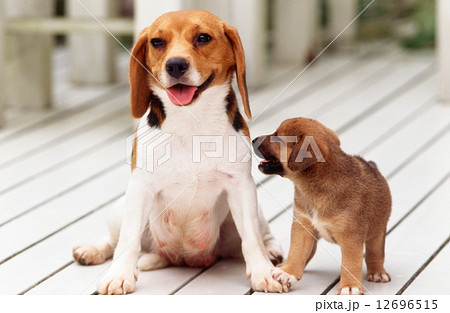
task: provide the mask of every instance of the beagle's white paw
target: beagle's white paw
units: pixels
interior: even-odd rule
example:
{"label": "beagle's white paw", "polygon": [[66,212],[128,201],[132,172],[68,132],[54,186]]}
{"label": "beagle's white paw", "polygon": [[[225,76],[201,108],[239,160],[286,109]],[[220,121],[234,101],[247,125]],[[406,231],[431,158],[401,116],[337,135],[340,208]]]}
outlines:
{"label": "beagle's white paw", "polygon": [[109,273],[99,281],[97,289],[98,292],[103,295],[124,295],[133,292],[135,289],[135,285],[137,278],[137,274],[133,274],[111,275]]}
{"label": "beagle's white paw", "polygon": [[84,245],[82,246],[77,246],[72,250],[74,259],[80,264],[85,265],[94,265],[101,264],[105,262],[106,258],[103,252],[96,247],[92,245]]}
{"label": "beagle's white paw", "polygon": [[250,279],[252,286],[253,291],[271,292],[278,293],[287,292],[288,289],[279,282],[272,277],[271,272],[272,267],[268,267],[267,269],[263,269],[252,271],[250,275],[248,275]]}

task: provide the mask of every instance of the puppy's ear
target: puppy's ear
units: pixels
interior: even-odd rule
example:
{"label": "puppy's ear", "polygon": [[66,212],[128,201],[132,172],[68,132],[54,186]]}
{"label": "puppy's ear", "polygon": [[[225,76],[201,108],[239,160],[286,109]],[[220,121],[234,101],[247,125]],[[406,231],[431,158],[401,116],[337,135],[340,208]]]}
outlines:
{"label": "puppy's ear", "polygon": [[295,171],[303,171],[307,169],[313,165],[319,162],[324,162],[328,154],[328,150],[327,146],[320,141],[315,139],[313,136],[304,136],[302,142],[297,142],[293,147],[289,156],[288,162],[288,166],[290,170]]}
{"label": "puppy's ear", "polygon": [[246,116],[250,119],[252,118],[249,104],[247,86],[246,82],[245,65],[245,57],[244,52],[240,38],[236,27],[232,26],[224,25],[225,34],[230,41],[233,49],[234,57],[236,64],[236,73],[237,81],[240,93],[242,98],[244,109]]}
{"label": "puppy's ear", "polygon": [[143,116],[147,110],[149,105],[151,93],[148,84],[148,72],[146,59],[147,57],[147,51],[148,39],[146,30],[144,29],[140,34],[132,50],[129,67],[130,97],[130,103],[131,115],[135,118],[139,118]]}

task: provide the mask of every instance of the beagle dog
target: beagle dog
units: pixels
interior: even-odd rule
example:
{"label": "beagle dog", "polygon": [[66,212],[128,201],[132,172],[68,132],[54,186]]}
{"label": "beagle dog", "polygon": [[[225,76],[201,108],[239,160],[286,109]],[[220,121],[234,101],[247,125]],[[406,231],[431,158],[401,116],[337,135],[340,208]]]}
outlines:
{"label": "beagle dog", "polygon": [[134,138],[132,158],[132,174],[125,196],[119,200],[109,217],[109,234],[98,244],[77,246],[73,250],[73,256],[81,264],[99,264],[112,257],[113,261],[107,273],[100,280],[97,287],[100,294],[126,294],[134,291],[138,268],[145,271],[171,266],[185,265],[195,267],[208,266],[220,258],[244,256],[247,275],[254,290],[274,292],[288,291],[286,287],[271,277],[272,265],[282,260],[281,248],[270,232],[268,225],[258,207],[255,183],[251,175],[251,146],[248,127],[238,108],[236,97],[231,84],[235,72],[246,115],[251,118],[245,78],[245,64],[243,48],[236,28],[205,11],[190,10],[166,13],[141,32],[133,49],[129,69],[131,93],[131,113],[134,118],[141,118]]}
{"label": "beagle dog", "polygon": [[342,262],[340,282],[338,288],[338,294],[363,294],[362,275],[363,252],[365,247],[365,259],[367,267],[367,280],[374,282],[389,282],[391,278],[384,267],[384,252],[386,229],[391,210],[391,196],[388,184],[373,161],[366,161],[360,157],[346,154],[340,147],[340,140],[334,132],[315,120],[304,118],[294,118],[284,121],[272,135],[258,137],[253,140],[255,152],[264,159],[259,165],[259,169],[266,174],[276,174],[292,180],[295,186],[294,211],[294,219],[291,231],[291,243],[287,261],[273,272],[273,276],[283,284],[291,285],[302,278],[304,269],[315,253],[318,239],[322,237],[327,240],[340,246],[342,253]]}

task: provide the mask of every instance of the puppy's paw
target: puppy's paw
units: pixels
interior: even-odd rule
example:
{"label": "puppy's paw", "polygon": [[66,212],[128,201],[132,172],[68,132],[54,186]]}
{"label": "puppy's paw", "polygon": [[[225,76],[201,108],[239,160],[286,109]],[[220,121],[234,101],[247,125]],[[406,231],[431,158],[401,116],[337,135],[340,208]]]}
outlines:
{"label": "puppy's paw", "polygon": [[384,283],[392,281],[390,276],[387,272],[383,271],[381,272],[368,272],[366,276],[366,279],[371,282],[380,282]]}
{"label": "puppy's paw", "polygon": [[97,288],[98,292],[103,295],[124,295],[133,292],[135,289],[135,285],[137,278],[137,273],[133,274],[111,275],[108,274],[99,281]]}
{"label": "puppy's paw", "polygon": [[85,265],[94,265],[101,264],[105,262],[105,257],[103,253],[98,249],[94,246],[90,245],[85,245],[81,246],[78,246],[72,249],[74,259],[80,264]]}
{"label": "puppy's paw", "polygon": [[280,293],[288,291],[288,288],[283,287],[281,283],[276,280],[272,277],[271,272],[272,267],[269,267],[265,270],[260,270],[251,272],[250,277],[251,282],[253,290],[257,291],[270,292],[275,292]]}
{"label": "puppy's paw", "polygon": [[293,285],[298,281],[296,277],[293,275],[287,273],[282,269],[277,267],[273,269],[272,269],[271,273],[273,278],[279,282],[283,287],[283,291],[287,292],[289,288]]}
{"label": "puppy's paw", "polygon": [[362,295],[364,294],[363,289],[361,286],[344,286],[342,287],[340,286],[337,291],[337,295]]}

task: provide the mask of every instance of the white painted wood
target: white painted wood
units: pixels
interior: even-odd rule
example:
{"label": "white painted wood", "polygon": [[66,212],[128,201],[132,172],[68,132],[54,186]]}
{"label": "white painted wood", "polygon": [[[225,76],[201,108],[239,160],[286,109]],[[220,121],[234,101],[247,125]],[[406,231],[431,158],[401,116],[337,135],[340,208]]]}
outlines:
{"label": "white painted wood", "polygon": [[[47,35],[26,34],[20,35],[7,34],[4,39],[5,53],[5,62],[4,75],[9,78],[6,80],[5,93],[7,104],[12,106],[25,107],[46,107],[50,105],[51,101],[51,60],[52,38]],[[53,7],[53,2],[45,0],[27,1],[3,0],[5,17],[47,17],[51,15]]]}
{"label": "white painted wood", "polygon": [[84,110],[68,118],[60,120],[45,126],[35,131],[31,132],[19,137],[12,141],[8,141],[0,144],[0,167],[6,163],[13,162],[20,156],[25,155],[34,150],[56,140],[63,140],[65,136],[68,136],[97,120],[101,116],[113,113],[118,111],[123,110],[123,104],[128,102],[128,96],[125,94],[113,99],[111,99],[87,110]]}
{"label": "white painted wood", "polygon": [[229,259],[220,261],[212,267],[208,269],[197,278],[175,294],[186,295],[241,295],[247,292],[251,286],[249,282],[246,278],[245,265],[245,261],[238,259]]}
{"label": "white painted wood", "polygon": [[328,0],[327,2],[329,10],[328,11],[328,35],[330,42],[338,36],[340,37],[333,43],[333,48],[350,48],[354,42],[357,32],[357,20],[351,24],[350,23],[358,14],[358,0]]}
{"label": "white painted wood", "polygon": [[[444,248],[412,283],[403,294],[408,295],[435,295],[439,294],[450,295],[450,285],[448,282],[448,277],[450,277],[450,245],[447,244]],[[436,279],[441,278],[443,279]]]}
{"label": "white painted wood", "polygon": [[102,173],[109,168],[120,163],[125,164],[126,150],[126,140],[122,137],[107,144],[103,145],[91,154],[81,157],[77,160],[54,170],[25,183],[18,188],[10,190],[0,196],[0,224],[32,208],[34,208],[47,202],[49,198],[57,196],[58,194],[67,192],[76,185],[93,176]]}
{"label": "white painted wood", "polygon": [[[431,109],[425,112],[418,118],[404,126],[401,130],[391,137],[386,139],[371,151],[363,156],[370,160],[375,160],[380,170],[383,174],[388,175],[394,171],[404,160],[406,156],[421,154],[425,151],[417,150],[424,145],[434,136],[446,127],[450,126],[450,107],[433,105]],[[428,149],[428,145],[424,149]]]}
{"label": "white painted wood", "polygon": [[0,262],[17,252],[27,247],[87,213],[99,207],[117,197],[124,194],[130,172],[129,167],[124,164],[72,190],[68,193],[54,199],[49,202],[10,222],[0,227],[0,233],[4,235],[13,232],[17,235],[16,240],[3,240],[0,244],[1,248],[0,257]]}
{"label": "white painted wood", "polygon": [[[70,74],[71,80],[75,83],[109,83],[115,79],[115,50],[116,40],[104,30],[104,34],[73,34],[68,37],[68,41],[70,54]],[[68,16],[80,18],[93,19],[90,14],[94,15],[98,19],[114,16],[117,10],[117,1],[106,0],[86,1],[83,4],[85,8],[81,6],[79,2],[75,0],[71,0],[67,2],[67,8]]]}
{"label": "white painted wood", "polygon": [[437,0],[437,53],[439,68],[439,94],[438,94],[440,101],[441,101],[449,105],[450,101],[450,90],[449,86],[450,82],[450,58],[449,54],[450,48],[450,38],[448,35],[450,32],[450,2],[445,0]]}
{"label": "white painted wood", "polygon": [[79,157],[86,154],[102,145],[107,141],[119,138],[125,138],[130,135],[133,131],[129,125],[130,119],[124,111],[121,117],[113,119],[109,122],[99,124],[98,127],[77,133],[76,135],[67,139],[44,150],[32,154],[28,157],[10,165],[10,166],[0,169],[0,193],[4,191],[28,180],[37,175],[41,175],[52,170],[58,166],[62,166]]}
{"label": "white painted wood", "polygon": [[134,32],[134,23],[132,18],[117,18],[113,17],[101,18],[101,24],[89,15],[82,17],[62,17],[40,18],[19,18],[9,19],[5,29],[12,34],[29,33],[51,35],[59,34],[64,35],[70,35],[76,33],[103,34],[108,33],[105,28],[111,33],[115,35],[132,35]]}
{"label": "white painted wood", "polygon": [[305,0],[301,1],[295,0],[276,0],[274,3],[274,29],[273,33],[274,55],[275,60],[283,62],[294,62],[297,64],[304,64],[318,53],[317,48],[319,43],[318,36],[319,12],[319,2],[315,0]]}
{"label": "white painted wood", "polygon": [[[375,77],[382,81],[378,70],[385,67],[390,61],[379,61],[358,63],[357,70],[338,79],[332,81],[323,86],[318,86],[316,90],[303,97],[298,100],[293,99],[291,105],[285,105],[281,107],[274,104],[273,108],[269,108],[263,113],[270,117],[270,123],[264,116],[260,116],[258,120],[261,118],[264,122],[255,126],[252,131],[255,133],[271,133],[283,121],[288,118],[303,116],[304,117],[310,117],[311,113],[316,111],[318,117],[322,112],[327,113],[326,108],[330,110],[335,109],[348,98],[354,97],[357,93],[363,95],[362,91],[371,87],[372,81],[362,80],[358,77],[366,78]],[[375,103],[369,98],[364,101],[369,105]],[[334,125],[325,124],[330,128],[334,128]],[[335,122],[341,121],[337,119]]]}
{"label": "white painted wood", "polygon": [[5,33],[4,24],[4,18],[5,20],[4,14],[3,3],[4,2],[0,1],[0,128],[4,125],[5,121],[4,110],[5,112],[6,101],[4,87],[5,82],[4,81],[4,51],[5,47],[4,46],[4,31]]}
{"label": "white painted wood", "polygon": [[266,1],[256,0],[248,0],[244,1],[236,0],[229,0],[231,8],[231,23],[237,27],[240,35],[244,50],[246,59],[246,68],[247,86],[254,87],[259,85],[265,80],[267,59],[267,24]]}
{"label": "white painted wood", "polygon": [[[108,211],[111,206],[108,206],[97,211],[91,215],[68,227],[58,233],[39,243],[13,258],[0,266],[0,294],[17,294],[24,291],[46,277],[72,260],[72,247],[83,242],[88,242],[101,239],[107,230],[106,220]],[[88,283],[78,287],[75,284],[76,279],[81,275],[90,275],[90,267],[84,267],[84,274],[82,271],[60,284],[59,288],[47,288],[47,293],[67,292],[71,291],[79,295]],[[96,277],[92,275],[89,278],[93,279]],[[97,267],[91,267],[95,270]]]}
{"label": "white painted wood", "polygon": [[324,112],[320,116],[314,112],[307,115],[313,118],[319,118],[319,121],[331,128],[336,130],[344,125],[348,122],[362,114],[367,110],[373,107],[377,102],[382,100],[385,96],[399,88],[426,69],[431,65],[431,62],[419,63],[412,62],[412,64],[407,63],[402,66],[393,64],[390,70],[382,75],[379,80],[371,82],[371,85],[363,92],[356,91],[345,99],[340,99],[331,107]]}
{"label": "white painted wood", "polygon": [[349,153],[361,153],[364,148],[370,143],[375,142],[383,133],[385,139],[389,138],[395,130],[404,125],[403,121],[416,115],[431,107],[429,102],[437,93],[436,83],[437,79],[435,74],[418,85],[412,88],[400,97],[392,100],[384,107],[370,115],[361,122],[340,134],[341,146],[343,150]]}

